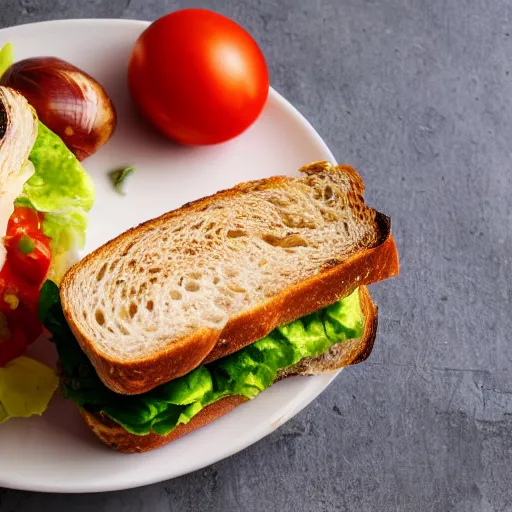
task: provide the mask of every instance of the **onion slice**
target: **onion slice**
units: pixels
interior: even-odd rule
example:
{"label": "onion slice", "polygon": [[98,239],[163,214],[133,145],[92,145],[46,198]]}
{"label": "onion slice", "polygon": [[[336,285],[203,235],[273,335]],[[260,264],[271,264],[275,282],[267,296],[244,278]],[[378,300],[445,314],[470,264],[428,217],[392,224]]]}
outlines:
{"label": "onion slice", "polygon": [[57,134],[80,161],[92,155],[109,140],[115,129],[117,116],[112,102],[103,87],[93,78],[82,70],[63,60],[53,57],[38,57],[23,60],[13,64],[0,79],[0,84],[10,87],[20,92],[35,109],[41,122]]}

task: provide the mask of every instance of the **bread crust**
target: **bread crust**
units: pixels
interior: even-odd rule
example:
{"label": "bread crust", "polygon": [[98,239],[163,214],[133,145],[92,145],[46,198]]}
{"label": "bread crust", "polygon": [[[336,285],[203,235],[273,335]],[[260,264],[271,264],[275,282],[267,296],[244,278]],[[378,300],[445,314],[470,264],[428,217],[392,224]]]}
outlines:
{"label": "bread crust", "polygon": [[[330,260],[326,268],[314,277],[293,286],[249,311],[231,318],[222,331],[204,328],[174,343],[157,353],[143,359],[132,361],[118,361],[98,352],[93,340],[83,335],[73,318],[66,290],[80,267],[87,265],[90,259],[101,257],[108,259],[109,253],[134,229],[142,232],[160,223],[167,222],[184,211],[204,208],[218,198],[249,192],[254,186],[277,187],[287,178],[278,176],[261,181],[259,186],[252,183],[243,183],[233,188],[188,204],[159,218],[149,221],[125,233],[86,257],[66,274],[61,285],[61,296],[64,314],[75,336],[105,385],[115,392],[122,394],[142,394],[164,383],[187,374],[202,363],[207,363],[237,351],[265,336],[275,328],[327,306],[346,296],[359,286],[373,283],[399,274],[399,263],[397,251],[392,235],[389,218],[377,212],[376,222],[379,231],[376,246],[359,252],[344,260]],[[306,166],[307,172],[315,172],[325,166],[327,162],[318,162]],[[340,166],[357,180],[362,190],[363,183],[355,170],[347,166]]]}
{"label": "bread crust", "polygon": [[187,424],[181,424],[166,436],[151,433],[145,436],[138,436],[130,433],[120,426],[110,421],[106,421],[98,416],[80,408],[79,411],[83,419],[97,437],[104,443],[111,448],[123,453],[139,453],[153,450],[161,447],[203,426],[226,414],[236,407],[248,400],[244,397],[238,396],[224,398],[206,407],[199,413]]}
{"label": "bread crust", "polygon": [[[145,436],[138,436],[127,432],[124,428],[105,417],[92,413],[80,408],[80,414],[92,431],[104,444],[122,453],[136,453],[149,451],[163,446],[205,425],[226,414],[242,403],[247,402],[247,398],[240,396],[233,396],[224,398],[206,407],[193,417],[188,424],[181,424],[166,436],[151,433]],[[277,380],[296,375],[311,375],[334,370],[363,361],[369,356],[374,344],[378,322],[377,307],[373,302],[365,286],[360,286],[360,301],[365,321],[365,328],[361,338],[336,344],[325,354],[316,358],[307,358],[281,372]]]}

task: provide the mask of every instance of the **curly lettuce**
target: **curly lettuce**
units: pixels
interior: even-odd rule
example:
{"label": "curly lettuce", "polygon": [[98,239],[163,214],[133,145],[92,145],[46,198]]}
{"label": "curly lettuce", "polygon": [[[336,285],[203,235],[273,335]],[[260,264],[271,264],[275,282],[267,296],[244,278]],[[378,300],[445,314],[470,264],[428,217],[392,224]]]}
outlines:
{"label": "curly lettuce", "polygon": [[81,349],[66,322],[62,310],[58,287],[49,280],[43,287],[39,307],[40,319],[52,334],[63,369],[63,391],[65,396],[90,412],[103,414],[133,434],[144,435],[154,432],[165,436],[180,424],[186,424],[206,406],[224,397],[237,395],[252,399],[271,385],[277,378],[279,371],[289,367],[308,357],[316,357],[324,353],[334,344],[357,338],[363,334],[364,320],[360,305],[358,290],[336,303],[275,330],[262,339],[225,358],[197,368],[188,374],[141,395],[129,396],[115,394],[101,382],[92,365]]}
{"label": "curly lettuce", "polygon": [[29,157],[36,171],[24,185],[22,193],[16,201],[16,205],[30,207],[44,214],[43,231],[51,239],[52,265],[50,277],[58,283],[63,274],[72,263],[73,251],[84,247],[88,213],[94,204],[95,192],[92,180],[74,155],[57,135],[39,121],[38,136]]}

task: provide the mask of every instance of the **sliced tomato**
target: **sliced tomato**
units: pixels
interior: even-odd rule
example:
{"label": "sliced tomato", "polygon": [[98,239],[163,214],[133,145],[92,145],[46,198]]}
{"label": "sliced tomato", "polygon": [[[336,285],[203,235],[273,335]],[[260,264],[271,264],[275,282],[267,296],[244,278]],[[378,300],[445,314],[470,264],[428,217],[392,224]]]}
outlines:
{"label": "sliced tomato", "polygon": [[39,337],[44,330],[38,318],[37,309],[40,288],[49,272],[51,261],[50,239],[44,235],[42,227],[43,215],[30,208],[22,207],[17,207],[9,220],[7,234],[2,241],[7,251],[6,261],[0,272],[0,367],[4,366],[8,361],[20,356],[26,351],[27,347]]}
{"label": "sliced tomato", "polygon": [[19,302],[16,308],[9,311],[0,311],[0,368],[13,359],[24,354],[30,344],[34,342],[41,334],[43,330],[42,326],[37,317],[37,313],[22,302]]}
{"label": "sliced tomato", "polygon": [[24,282],[41,286],[46,277],[51,263],[50,239],[44,235],[42,226],[44,215],[31,208],[25,207],[17,207],[11,216],[7,228],[7,234],[3,242],[7,250],[7,260],[13,273]]}
{"label": "sliced tomato", "polygon": [[27,339],[21,325],[14,322],[9,318],[6,313],[0,312],[0,368],[11,360],[22,355],[27,348],[28,344]]}
{"label": "sliced tomato", "polygon": [[16,304],[16,299],[25,304],[31,309],[36,310],[39,298],[39,286],[30,284],[25,281],[14,272],[12,271],[11,266],[7,260],[0,273],[0,311],[11,311]]}
{"label": "sliced tomato", "polygon": [[42,233],[43,214],[42,214],[31,208],[27,207],[16,207],[8,222],[7,231],[7,235],[13,235],[18,232],[33,233]]}
{"label": "sliced tomato", "polygon": [[19,232],[13,236],[8,236],[4,238],[4,242],[7,252],[7,259],[13,271],[26,282],[35,285],[42,285],[48,273],[51,262],[51,251],[49,245],[49,239],[43,235]]}
{"label": "sliced tomato", "polygon": [[4,366],[9,361],[22,355],[30,344],[34,342],[41,334],[43,329],[37,315],[37,307],[39,295],[39,287],[20,282],[12,272],[7,262],[0,273],[0,367]]}

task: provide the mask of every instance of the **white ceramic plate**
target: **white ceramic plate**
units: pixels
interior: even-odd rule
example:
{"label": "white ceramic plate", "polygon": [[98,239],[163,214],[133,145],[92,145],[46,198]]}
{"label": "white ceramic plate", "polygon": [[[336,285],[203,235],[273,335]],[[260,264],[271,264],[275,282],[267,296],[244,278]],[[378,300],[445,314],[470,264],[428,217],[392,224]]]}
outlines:
{"label": "white ceramic plate", "polygon": [[[86,250],[90,251],[130,227],[175,208],[186,202],[232,186],[238,182],[278,174],[296,174],[296,169],[305,163],[321,159],[335,161],[328,148],[311,126],[289,103],[273,90],[263,114],[251,129],[236,140],[216,147],[202,148],[185,148],[176,146],[158,135],[141,122],[128,97],[125,74],[127,61],[133,43],[147,25],[143,22],[115,20],[78,20],[40,23],[0,30],[0,44],[13,41],[17,59],[47,55],[60,57],[84,69],[101,82],[112,97],[118,112],[118,129],[113,139],[97,155],[84,162],[97,187],[97,200],[91,216]],[[73,404],[57,396],[47,413],[39,418],[12,421],[0,426],[0,487],[52,492],[91,492],[124,489],[170,479],[201,468],[234,454],[264,437],[295,415],[325,389],[335,375],[331,374],[309,378],[291,378],[276,385],[251,402],[243,405],[219,420],[161,449],[146,454],[122,455],[108,449],[97,441],[80,419]],[[135,165],[137,169],[127,184],[127,195],[123,198],[113,191],[106,172],[124,165]],[[33,348],[38,357],[54,361],[53,346],[46,342]]]}

